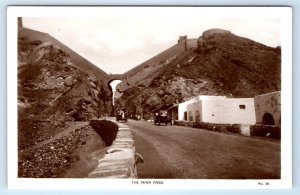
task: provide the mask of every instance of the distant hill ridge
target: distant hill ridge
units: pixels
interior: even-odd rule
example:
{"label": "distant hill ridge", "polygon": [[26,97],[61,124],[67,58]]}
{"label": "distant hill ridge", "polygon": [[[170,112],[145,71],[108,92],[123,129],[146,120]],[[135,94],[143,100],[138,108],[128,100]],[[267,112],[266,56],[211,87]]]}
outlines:
{"label": "distant hill ridge", "polygon": [[[19,23],[19,37],[25,37],[32,41],[39,40],[43,42],[52,42],[57,45],[63,50],[70,55],[71,60],[80,68],[84,71],[88,71],[93,73],[100,79],[104,81],[109,81],[115,79],[119,79],[123,80],[129,77],[129,82],[135,83],[134,80],[142,80],[150,74],[154,74],[157,72],[155,71],[162,67],[157,65],[165,65],[177,56],[192,48],[195,48],[197,45],[197,38],[192,39],[188,39],[187,36],[180,36],[177,43],[171,47],[165,50],[153,57],[141,64],[126,72],[122,74],[114,74],[110,75],[105,72],[96,66],[64,44],[60,41],[53,37],[47,33],[42,32],[34,30],[24,27]],[[148,74],[143,74],[143,77],[138,76],[138,78],[134,78],[134,75],[142,71],[146,68],[151,66],[153,67]],[[125,83],[122,83],[123,86]]]}
{"label": "distant hill ridge", "polygon": [[[27,37],[30,41],[39,40],[43,42],[52,42],[57,45],[63,50],[70,55],[71,60],[80,68],[85,71],[89,71],[94,73],[99,79],[108,81],[114,79],[119,79],[132,78],[136,74],[146,68],[151,66],[155,67],[148,73],[151,74],[155,73],[158,68],[161,68],[155,65],[161,65],[165,63],[167,59],[172,60],[177,56],[183,53],[189,49],[197,46],[197,38],[192,39],[188,39],[187,36],[180,36],[177,43],[171,47],[165,50],[153,57],[141,64],[126,72],[122,74],[114,74],[110,75],[105,72],[96,66],[64,44],[60,41],[53,37],[47,33],[42,32],[30,29],[22,26],[19,20],[19,37]],[[143,75],[143,78],[128,79],[133,81],[136,80],[140,80],[149,75]]]}
{"label": "distant hill ridge", "polygon": [[[180,36],[178,40],[178,43],[165,50],[164,50],[160,53],[154,56],[148,60],[137,66],[124,73],[125,75],[129,77],[140,71],[144,69],[144,67],[148,65],[149,66],[160,63],[162,61],[173,56],[175,56],[185,52],[186,49],[189,49],[197,46],[197,38],[191,39],[187,39],[187,36]],[[186,43],[186,48],[185,46]]]}
{"label": "distant hill ridge", "polygon": [[[123,91],[130,86],[142,84],[142,85],[146,86],[150,84],[148,78],[154,76],[152,75],[156,75],[161,68],[166,66],[169,64],[179,56],[191,49],[197,47],[197,40],[196,38],[190,39],[187,38],[187,35],[183,36],[179,36],[178,42],[174,45],[158,54],[146,61],[132,69],[123,74],[120,78],[124,81],[125,81],[126,78],[126,82],[121,82],[118,86],[119,91]],[[112,78],[116,78],[115,75],[112,75]]]}

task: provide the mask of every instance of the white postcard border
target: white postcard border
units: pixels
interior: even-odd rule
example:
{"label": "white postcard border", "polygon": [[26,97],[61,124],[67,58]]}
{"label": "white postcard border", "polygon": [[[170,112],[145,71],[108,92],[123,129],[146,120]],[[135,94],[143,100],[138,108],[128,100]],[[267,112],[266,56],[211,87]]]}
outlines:
{"label": "white postcard border", "polygon": [[[282,40],[281,44],[282,50],[282,94],[282,117],[281,160],[281,179],[271,180],[235,180],[179,179],[143,179],[143,181],[163,181],[164,184],[154,184],[148,185],[134,184],[134,181],[142,181],[139,179],[135,180],[127,179],[44,179],[17,178],[17,155],[18,157],[17,148],[17,17],[96,17],[98,7],[54,7],[42,6],[38,7],[30,6],[12,6],[7,8],[7,111],[7,144],[8,185],[9,189],[32,189],[30,190],[49,189],[53,190],[70,189],[74,190],[79,189],[146,189],[279,189],[292,187],[292,9],[289,7],[183,7],[176,7],[171,9],[198,9],[203,13],[215,18],[222,17],[245,19],[248,18],[281,18]],[[133,9],[170,9],[167,7],[139,7]],[[105,7],[108,9],[119,9],[120,12],[123,9],[132,9],[132,7]]]}

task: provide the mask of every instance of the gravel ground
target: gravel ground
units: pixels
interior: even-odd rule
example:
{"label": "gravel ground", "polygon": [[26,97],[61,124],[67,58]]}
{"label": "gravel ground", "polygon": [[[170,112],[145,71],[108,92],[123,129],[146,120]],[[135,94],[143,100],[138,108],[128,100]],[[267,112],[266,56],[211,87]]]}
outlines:
{"label": "gravel ground", "polygon": [[19,128],[18,137],[18,148],[19,150],[23,150],[35,145],[40,142],[47,140],[51,138],[58,133],[69,127],[67,123],[58,123],[46,122],[42,122],[31,120],[26,120],[18,125],[21,127]]}
{"label": "gravel ground", "polygon": [[[68,132],[67,134],[63,134],[55,139],[45,143],[41,144],[41,146],[33,149],[19,156],[18,167],[18,176],[28,178],[52,178],[63,177],[66,172],[78,161],[80,161],[82,153],[78,152],[85,146],[91,135],[88,131],[92,127],[88,126],[85,126],[81,128],[77,128],[73,130]],[[96,139],[100,140],[99,145],[101,146],[101,138],[97,135]],[[73,126],[78,126],[78,124]]]}

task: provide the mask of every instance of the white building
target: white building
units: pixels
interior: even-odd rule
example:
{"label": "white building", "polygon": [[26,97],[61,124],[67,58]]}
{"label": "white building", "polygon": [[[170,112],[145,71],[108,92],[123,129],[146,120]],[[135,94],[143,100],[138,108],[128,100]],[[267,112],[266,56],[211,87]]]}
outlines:
{"label": "white building", "polygon": [[281,126],[281,91],[274,92],[260,95],[253,98],[226,98],[226,96],[212,96],[200,95],[189,100],[175,105],[168,109],[168,115],[174,120],[186,121],[195,122],[204,122],[218,124],[248,124],[252,125],[257,123],[258,124]]}
{"label": "white building", "polygon": [[201,100],[219,100],[226,99],[226,96],[214,96],[204,95],[200,95],[193,98],[179,104],[177,104],[168,109],[169,112],[168,113],[169,117],[173,119],[174,120],[187,120],[187,109],[188,105],[193,103],[198,102]]}
{"label": "white building", "polygon": [[187,105],[187,112],[188,118],[187,116],[188,121],[199,122],[203,122],[219,124],[255,124],[256,120],[254,104],[254,98],[224,98],[224,96],[220,96],[223,98],[207,99],[201,99],[198,101]]}

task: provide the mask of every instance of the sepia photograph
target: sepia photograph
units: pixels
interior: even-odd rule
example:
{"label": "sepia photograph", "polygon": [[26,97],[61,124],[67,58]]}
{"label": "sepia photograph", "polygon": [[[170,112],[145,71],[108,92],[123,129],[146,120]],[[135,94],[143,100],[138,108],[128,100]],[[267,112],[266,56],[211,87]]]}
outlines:
{"label": "sepia photograph", "polygon": [[8,76],[11,80],[8,92],[12,94],[9,102],[12,106],[7,117],[12,124],[8,138],[8,174],[12,185],[19,182],[19,186],[30,189],[30,182],[41,182],[42,187],[47,180],[54,185],[67,182],[83,183],[89,186],[99,182],[103,185],[116,182],[131,188],[155,187],[178,188],[183,185],[194,188],[225,188],[232,187],[267,188],[290,187],[292,182],[291,145],[291,88],[290,84],[291,76],[291,8],[285,7],[28,7],[9,8],[8,44],[15,45],[8,49],[8,60],[14,63],[9,64]]}

